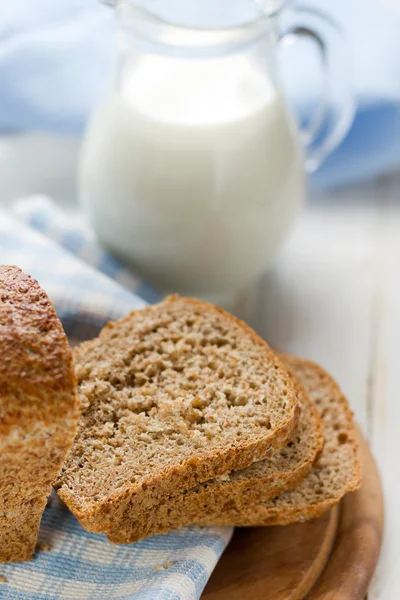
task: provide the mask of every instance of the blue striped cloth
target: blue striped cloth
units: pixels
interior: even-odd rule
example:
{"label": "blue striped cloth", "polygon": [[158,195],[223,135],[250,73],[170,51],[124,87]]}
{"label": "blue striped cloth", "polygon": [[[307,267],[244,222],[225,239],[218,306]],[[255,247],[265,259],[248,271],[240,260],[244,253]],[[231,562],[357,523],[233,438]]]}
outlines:
{"label": "blue striped cloth", "polygon": [[[0,583],[0,599],[5,600],[131,600],[190,600],[199,598],[214,567],[233,534],[231,528],[203,528],[189,527],[126,546],[111,545],[104,536],[86,532],[54,495],[42,519],[39,538],[39,547],[32,561],[18,564],[0,565],[0,577],[7,581]],[[158,296],[128,271],[126,266],[106,255],[90,236],[90,232],[58,211],[50,201],[40,198],[17,203],[12,214],[0,210],[0,263],[18,265],[37,279],[50,296],[69,336],[78,340],[93,336],[106,321],[120,317],[132,309],[141,307]]]}

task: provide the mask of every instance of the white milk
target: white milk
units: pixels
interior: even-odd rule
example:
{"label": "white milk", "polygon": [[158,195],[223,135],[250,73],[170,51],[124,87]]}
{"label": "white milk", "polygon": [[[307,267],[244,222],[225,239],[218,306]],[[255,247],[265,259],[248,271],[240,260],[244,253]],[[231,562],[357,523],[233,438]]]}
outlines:
{"label": "white milk", "polygon": [[122,72],[119,92],[113,93],[95,114],[89,127],[83,150],[81,176],[82,199],[94,228],[105,245],[135,266],[149,282],[163,289],[214,297],[227,294],[251,282],[267,265],[298,212],[304,196],[303,158],[292,125],[280,96],[265,74],[243,56],[206,60],[163,59],[157,56],[147,56],[135,64],[129,63]]}

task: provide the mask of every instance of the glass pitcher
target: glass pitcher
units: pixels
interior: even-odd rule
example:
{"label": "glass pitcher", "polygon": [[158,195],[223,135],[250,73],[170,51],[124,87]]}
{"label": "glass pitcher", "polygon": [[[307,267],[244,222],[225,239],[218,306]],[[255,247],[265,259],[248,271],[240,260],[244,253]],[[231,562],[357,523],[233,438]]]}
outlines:
{"label": "glass pitcher", "polygon": [[[112,88],[90,120],[83,145],[80,173],[80,190],[83,207],[101,242],[116,255],[126,260],[148,282],[163,291],[194,295],[224,304],[239,290],[249,285],[268,266],[299,213],[305,197],[305,173],[314,170],[343,137],[352,119],[352,98],[346,70],[348,59],[340,31],[321,14],[303,9],[287,13],[284,33],[280,21],[281,3],[252,0],[121,0],[116,2],[118,25],[118,61]],[[277,47],[301,38],[312,40],[320,51],[325,71],[324,93],[305,131],[298,130],[285,103],[276,66]]]}

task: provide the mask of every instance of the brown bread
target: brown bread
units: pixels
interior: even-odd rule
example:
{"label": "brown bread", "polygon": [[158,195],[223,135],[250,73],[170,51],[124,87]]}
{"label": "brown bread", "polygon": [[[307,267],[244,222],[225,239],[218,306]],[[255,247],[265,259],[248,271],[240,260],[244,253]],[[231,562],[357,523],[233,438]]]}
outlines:
{"label": "brown bread", "polygon": [[109,324],[96,339],[83,343],[75,352],[78,382],[78,393],[83,409],[75,442],[56,485],[59,494],[87,530],[106,531],[119,526],[129,513],[131,519],[140,519],[166,498],[208,480],[248,466],[255,461],[271,455],[288,442],[297,423],[299,410],[297,390],[289,374],[269,347],[249,327],[222,310],[201,301],[174,296],[162,303],[133,313],[115,323]]}
{"label": "brown bread", "polygon": [[288,363],[299,379],[311,399],[316,405],[321,415],[324,428],[325,444],[320,457],[305,479],[292,490],[264,503],[248,508],[243,511],[230,510],[212,518],[208,518],[202,523],[209,525],[259,526],[274,525],[284,525],[316,518],[340,501],[345,494],[355,490],[359,487],[361,475],[359,453],[355,426],[348,402],[333,379],[315,363],[292,357],[286,357]]}
{"label": "brown bread", "polygon": [[41,516],[45,507],[51,484],[58,474],[75,435],[78,416],[78,401],[75,394],[75,380],[72,355],[66,336],[49,300],[36,281],[16,267],[0,266],[0,495],[0,562],[16,562],[30,559],[34,551]]}
{"label": "brown bread", "polygon": [[296,381],[299,391],[301,412],[298,426],[290,443],[278,451],[269,459],[255,462],[247,468],[198,485],[194,488],[165,500],[161,505],[154,507],[143,519],[131,519],[127,512],[120,527],[106,533],[108,537],[113,543],[131,543],[152,535],[166,532],[171,529],[198,522],[233,509],[240,510],[273,497],[286,490],[291,489],[305,477],[312,467],[318,453],[323,449],[323,433],[319,412]]}

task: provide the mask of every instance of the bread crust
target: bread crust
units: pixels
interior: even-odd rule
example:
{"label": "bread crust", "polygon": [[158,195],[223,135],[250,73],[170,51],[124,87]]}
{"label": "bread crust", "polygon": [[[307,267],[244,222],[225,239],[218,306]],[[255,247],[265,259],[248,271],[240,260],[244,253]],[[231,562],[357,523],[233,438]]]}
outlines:
{"label": "bread crust", "polygon": [[45,507],[51,484],[59,472],[75,435],[79,411],[79,404],[75,393],[76,385],[72,354],[65,334],[48,297],[36,281],[15,266],[0,266],[0,506],[0,562],[16,562],[30,559],[34,551],[41,515]]}

